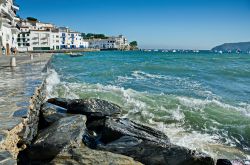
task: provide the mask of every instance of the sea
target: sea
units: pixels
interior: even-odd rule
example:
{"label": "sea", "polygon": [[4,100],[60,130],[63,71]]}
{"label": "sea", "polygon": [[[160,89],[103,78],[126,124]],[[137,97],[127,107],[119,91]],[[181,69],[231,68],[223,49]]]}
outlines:
{"label": "sea", "polygon": [[165,133],[170,139],[172,143],[200,151],[208,154],[215,158],[242,159],[250,159],[250,54],[219,54],[210,52],[188,53],[128,51],[101,51],[99,52],[84,52],[82,57],[71,57],[65,54],[55,54],[52,59],[51,67],[48,74],[47,80],[47,87],[48,97],[60,97],[73,99],[86,98],[97,98],[106,100],[119,105],[123,108],[122,116],[143,124],[153,127]]}

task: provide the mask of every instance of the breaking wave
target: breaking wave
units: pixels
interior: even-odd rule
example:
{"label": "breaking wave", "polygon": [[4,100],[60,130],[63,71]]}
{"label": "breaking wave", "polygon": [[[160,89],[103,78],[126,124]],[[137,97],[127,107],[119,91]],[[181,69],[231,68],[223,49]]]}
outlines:
{"label": "breaking wave", "polygon": [[[60,77],[55,70],[50,70],[49,75],[46,80],[48,97],[62,97],[74,99],[79,98],[98,98],[110,101],[123,107],[123,117],[128,117],[138,122],[145,123],[158,129],[165,132],[170,138],[172,142],[176,144],[208,153],[216,158],[221,157],[238,159],[250,159],[249,154],[247,154],[250,150],[248,143],[242,143],[249,141],[250,135],[248,134],[250,122],[250,105],[243,103],[238,106],[234,106],[221,102],[215,97],[203,99],[182,96],[170,95],[162,93],[158,94],[154,94],[146,92],[141,92],[128,88],[121,87],[113,85],[109,85],[82,83],[77,83],[61,82]],[[137,79],[145,79],[149,78],[158,79],[173,79],[171,77],[160,75],[147,74],[139,71],[133,72],[131,77],[118,77],[118,79],[122,79],[128,81],[134,78]],[[241,126],[241,133],[237,132]],[[199,86],[199,84],[194,84],[194,86]],[[239,135],[242,134],[245,138]]]}

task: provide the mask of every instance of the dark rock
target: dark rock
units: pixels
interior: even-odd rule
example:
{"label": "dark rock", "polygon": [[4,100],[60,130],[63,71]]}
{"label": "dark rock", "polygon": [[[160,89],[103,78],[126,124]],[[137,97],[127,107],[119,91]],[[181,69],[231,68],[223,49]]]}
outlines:
{"label": "dark rock", "polygon": [[62,118],[72,116],[72,115],[66,113],[67,110],[63,108],[59,107],[49,103],[46,103],[42,105],[41,110],[40,122],[42,126],[40,126],[40,128],[43,127],[41,128],[48,126],[61,119]]}
{"label": "dark rock", "polygon": [[232,164],[229,160],[225,159],[218,159],[216,165],[232,165]]}
{"label": "dark rock", "polygon": [[112,142],[110,141],[116,140],[123,136],[129,136],[144,140],[146,140],[165,146],[170,144],[169,138],[163,133],[159,131],[144,125],[138,124],[128,119],[116,118],[106,118],[103,130],[102,135],[101,141],[105,143]]}
{"label": "dark rock", "polygon": [[47,102],[53,104],[64,108],[67,109],[68,107],[69,102],[73,101],[72,100],[63,98],[51,98],[50,100],[49,98]]}
{"label": "dark rock", "polygon": [[79,99],[71,100],[60,98],[51,98],[53,99],[49,99],[48,102],[62,107],[67,109],[67,112],[73,114],[80,114],[85,115],[89,118],[103,118],[106,116],[112,116],[114,117],[120,114],[122,110],[120,106],[117,105],[104,100],[96,99]]}
{"label": "dark rock", "polygon": [[95,120],[87,120],[87,123],[86,124],[88,129],[94,131],[98,133],[101,133],[104,127],[105,123],[105,119],[97,119]]}
{"label": "dark rock", "polygon": [[213,159],[205,154],[196,152],[183,147],[181,147],[174,145],[162,146],[150,141],[144,140],[129,136],[124,136],[119,139],[106,145],[98,145],[98,149],[109,151],[113,153],[115,153],[125,155],[134,158],[134,159],[147,165],[169,164],[174,165],[213,165],[214,163]]}
{"label": "dark rock", "polygon": [[116,154],[105,151],[102,151],[92,150],[84,146],[83,147],[77,148],[72,148],[66,151],[64,151],[57,155],[49,164],[54,165],[62,164],[65,165],[65,164],[72,165],[74,164],[79,165],[118,165],[141,165],[141,163],[134,161],[133,158],[128,157],[123,155]]}
{"label": "dark rock", "polygon": [[218,159],[216,165],[250,165],[250,160],[234,160],[222,159]]}
{"label": "dark rock", "polygon": [[86,117],[82,115],[77,115],[75,116],[63,118],[56,122],[46,129],[42,130],[38,135],[38,136],[27,152],[28,158],[32,161],[36,161],[47,160],[51,159],[57,155],[61,150],[66,148],[70,146],[78,146],[83,143],[82,142],[82,138],[86,128],[85,124],[86,120]]}

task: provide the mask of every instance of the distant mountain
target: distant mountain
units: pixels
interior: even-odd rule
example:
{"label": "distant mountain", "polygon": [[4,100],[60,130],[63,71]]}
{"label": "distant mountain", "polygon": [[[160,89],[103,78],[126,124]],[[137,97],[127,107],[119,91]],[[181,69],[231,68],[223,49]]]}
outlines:
{"label": "distant mountain", "polygon": [[222,52],[228,51],[237,52],[235,51],[248,52],[250,51],[250,42],[240,42],[238,43],[227,43],[217,46],[212,49],[212,51],[224,51]]}

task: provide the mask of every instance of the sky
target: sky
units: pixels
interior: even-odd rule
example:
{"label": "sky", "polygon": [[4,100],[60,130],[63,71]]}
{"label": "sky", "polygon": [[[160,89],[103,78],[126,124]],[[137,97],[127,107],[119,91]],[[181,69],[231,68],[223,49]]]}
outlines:
{"label": "sky", "polygon": [[250,0],[15,0],[20,7],[19,15],[23,18],[30,16],[34,17],[43,22],[51,22],[58,26],[66,26],[78,31],[88,33],[103,33],[109,35],[116,35],[123,34],[131,41],[136,40],[141,48],[152,48],[181,49],[209,49],[220,44],[232,42],[243,42],[250,41]]}

